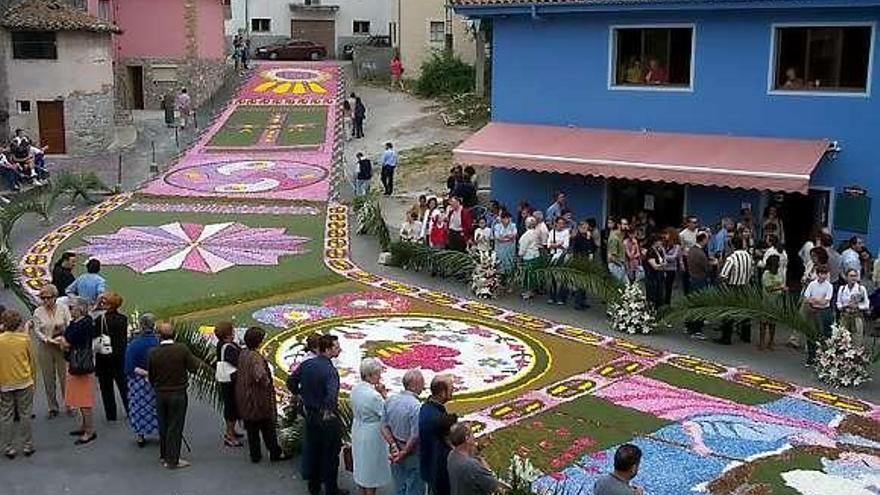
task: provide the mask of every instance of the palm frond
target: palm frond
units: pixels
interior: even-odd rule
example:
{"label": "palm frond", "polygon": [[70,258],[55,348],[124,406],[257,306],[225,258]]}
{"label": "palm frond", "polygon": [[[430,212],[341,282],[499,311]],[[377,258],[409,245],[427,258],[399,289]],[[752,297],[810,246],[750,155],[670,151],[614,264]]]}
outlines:
{"label": "palm frond", "polygon": [[[298,412],[297,408],[291,405],[289,405],[284,408],[279,420],[279,442],[285,453],[292,454],[301,452],[303,439],[305,434],[305,419]],[[350,437],[353,420],[353,414],[351,404],[349,397],[343,396],[338,398],[338,412],[342,427],[342,441],[350,441]]]}
{"label": "palm frond", "polygon": [[37,199],[29,198],[6,205],[0,208],[0,242],[7,246],[12,234],[12,231],[15,225],[21,218],[27,214],[34,214],[39,216],[44,220],[48,220],[49,212],[46,206],[41,200]]}
{"label": "palm frond", "polygon": [[691,294],[674,302],[661,316],[662,321],[668,323],[676,323],[695,320],[753,319],[774,323],[805,335],[808,339],[814,339],[818,332],[814,322],[802,312],[800,299],[788,297],[770,297],[759,287],[750,285],[746,287],[711,287]]}
{"label": "palm frond", "polygon": [[[594,297],[606,301],[611,301],[619,296],[622,285],[608,273],[607,268],[599,262],[580,256],[574,256],[568,260],[557,264],[551,264],[532,270],[529,275],[535,283],[543,287],[560,286],[565,287],[570,290],[582,290]],[[513,275],[512,280],[522,286],[526,275],[521,265]]]}
{"label": "palm frond", "polygon": [[357,234],[375,235],[383,251],[388,249],[391,242],[390,233],[382,214],[379,196],[375,194],[371,194],[363,197],[359,204],[356,204],[357,220]]}
{"label": "palm frond", "polygon": [[3,286],[7,288],[32,312],[36,307],[34,300],[28,294],[21,282],[19,270],[16,264],[11,251],[4,245],[0,247],[0,281],[2,281]]}
{"label": "palm frond", "polygon": [[392,255],[392,261],[394,265],[418,271],[429,271],[437,275],[469,283],[476,265],[476,261],[473,256],[457,251],[435,249],[420,243],[406,242],[392,242],[388,248]]}
{"label": "palm frond", "polygon": [[215,380],[216,353],[215,346],[205,338],[194,324],[188,323],[174,322],[175,340],[186,345],[192,354],[204,364],[197,372],[192,375],[191,386],[198,398],[219,410],[221,406],[219,383]]}
{"label": "palm frond", "polygon": [[107,192],[110,190],[94,172],[81,172],[63,171],[51,180],[53,184],[51,195],[53,204],[58,196],[66,194],[70,196],[70,202],[74,202],[77,198],[81,198],[87,202],[92,203],[96,202],[92,195],[95,192]]}

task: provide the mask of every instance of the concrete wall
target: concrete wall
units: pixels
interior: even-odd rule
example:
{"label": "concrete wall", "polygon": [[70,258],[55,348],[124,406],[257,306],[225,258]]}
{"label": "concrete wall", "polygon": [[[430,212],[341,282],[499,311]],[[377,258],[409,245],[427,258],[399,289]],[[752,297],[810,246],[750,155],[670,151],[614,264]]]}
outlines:
{"label": "concrete wall", "polygon": [[[223,83],[230,68],[224,60],[161,58],[127,58],[119,61],[116,68],[117,108],[128,108],[132,89],[127,66],[143,66],[144,107],[148,109],[156,110],[161,109],[161,100],[165,94],[176,94],[181,87],[186,87],[196,107],[207,100]],[[161,67],[163,72],[167,74],[169,66],[176,68],[176,80],[170,81],[156,77],[157,66]]]}
{"label": "concrete wall", "polygon": [[[389,35],[389,23],[396,18],[396,0],[327,0],[339,6],[336,16],[336,26],[337,46],[340,51],[344,45],[356,42],[372,35]],[[353,34],[353,22],[355,21],[370,21],[370,32],[366,34]]]}
{"label": "concrete wall", "polygon": [[359,78],[370,77],[389,77],[390,63],[394,54],[394,48],[389,47],[355,46],[353,53],[353,62],[355,77]]}
{"label": "concrete wall", "polygon": [[[880,74],[875,45],[868,96],[800,95],[772,94],[767,91],[773,23],[878,22],[880,9],[800,9],[794,10],[638,12],[543,15],[536,21],[525,15],[494,18],[492,114],[496,121],[624,129],[817,139],[826,138],[840,140],[843,150],[835,161],[822,163],[813,176],[813,185],[832,187],[835,193],[850,185],[862,185],[873,198],[869,242],[880,245],[880,175],[878,169],[880,154],[876,145],[876,133],[880,125],[880,104],[874,94]],[[694,23],[695,27],[695,47],[693,87],[692,91],[609,90],[609,28],[616,24]],[[696,195],[687,209],[710,207],[719,196],[705,194],[705,201],[698,205]],[[835,234],[842,238],[851,233],[838,230]]]}
{"label": "concrete wall", "polygon": [[[430,42],[430,22],[444,22],[446,17],[445,0],[396,0],[400,4],[394,7],[398,9],[400,19],[399,24],[400,34],[399,49],[402,62],[405,68],[407,77],[418,77],[422,63],[429,59],[434,52],[442,51],[444,47],[443,41],[435,42]],[[476,56],[475,44],[473,38],[467,31],[467,20],[462,16],[454,14],[452,23],[453,45],[453,50],[456,55],[469,64],[473,64]]]}
{"label": "concrete wall", "polygon": [[[270,32],[251,33],[253,47],[255,37],[278,37],[289,38],[291,34],[291,11],[289,5],[293,1],[265,0],[232,0],[232,18],[225,22],[225,34],[230,38],[242,30],[250,31],[250,19],[257,18],[266,18],[271,19]],[[245,12],[245,6],[247,2],[247,18]]]}
{"label": "concrete wall", "polygon": [[[2,37],[8,94],[9,129],[21,128],[27,130],[30,135],[38,137],[37,101],[64,100],[66,143],[69,154],[87,154],[104,148],[112,142],[114,114],[113,103],[113,70],[110,35],[81,32],[57,32],[57,60],[20,60],[12,58],[11,37],[4,29]],[[31,113],[19,115],[16,103],[20,100],[31,101]]]}
{"label": "concrete wall", "polygon": [[223,7],[220,0],[114,0],[115,21],[124,30],[123,34],[115,37],[117,56],[121,58],[151,57],[156,58],[175,58],[187,56],[214,59],[224,57],[225,43],[223,30],[225,19]]}

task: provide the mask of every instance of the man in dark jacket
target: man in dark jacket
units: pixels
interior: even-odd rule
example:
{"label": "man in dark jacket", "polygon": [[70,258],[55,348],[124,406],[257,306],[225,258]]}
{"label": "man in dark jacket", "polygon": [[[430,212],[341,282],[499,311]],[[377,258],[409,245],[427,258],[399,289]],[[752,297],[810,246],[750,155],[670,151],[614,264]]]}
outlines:
{"label": "man in dark jacket", "polygon": [[353,137],[360,139],[364,137],[363,124],[365,119],[366,109],[360,97],[356,96],[356,93],[351,93],[351,98],[354,99],[353,131]]}
{"label": "man in dark jacket", "polygon": [[447,461],[451,448],[446,438],[452,425],[457,422],[457,415],[447,413],[445,405],[452,397],[454,388],[452,375],[438,375],[433,378],[430,387],[431,395],[425,403],[421,406],[418,423],[419,427],[420,471],[422,479],[428,486],[430,495],[450,495],[450,482],[447,470]]}
{"label": "man in dark jacket", "polygon": [[363,196],[369,193],[370,183],[372,176],[372,164],[371,160],[367,158],[360,151],[356,155],[358,167],[355,186],[357,196]]}
{"label": "man in dark jacket", "polygon": [[73,274],[73,267],[75,266],[76,258],[76,254],[72,252],[65,252],[53,267],[52,276],[52,283],[57,289],[59,294],[65,294],[66,289],[74,282],[75,278]]}

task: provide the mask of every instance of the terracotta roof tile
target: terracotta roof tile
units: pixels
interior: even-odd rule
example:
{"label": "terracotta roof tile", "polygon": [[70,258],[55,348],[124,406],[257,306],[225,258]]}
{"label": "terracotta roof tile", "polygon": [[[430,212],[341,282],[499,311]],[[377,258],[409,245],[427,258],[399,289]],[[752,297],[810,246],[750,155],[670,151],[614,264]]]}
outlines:
{"label": "terracotta roof tile", "polygon": [[0,26],[10,30],[61,31],[85,31],[101,33],[120,33],[121,29],[109,21],[104,20],[56,0],[26,0],[8,9],[0,19]]}

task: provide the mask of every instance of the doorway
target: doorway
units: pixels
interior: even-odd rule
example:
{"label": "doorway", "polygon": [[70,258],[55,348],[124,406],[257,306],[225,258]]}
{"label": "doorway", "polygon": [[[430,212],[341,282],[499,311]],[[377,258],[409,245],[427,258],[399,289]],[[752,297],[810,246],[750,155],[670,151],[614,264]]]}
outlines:
{"label": "doorway", "polygon": [[63,101],[38,101],[37,106],[39,134],[40,141],[43,146],[48,146],[46,154],[64,154],[66,150],[64,114],[64,105]]}
{"label": "doorway", "polygon": [[143,66],[127,66],[128,76],[130,83],[131,92],[129,104],[131,109],[140,110],[144,110],[144,85]]}
{"label": "doorway", "polygon": [[681,225],[684,208],[684,185],[653,182],[615,179],[608,179],[609,214],[619,217],[633,218],[642,210],[646,211],[655,221],[658,228]]}
{"label": "doorway", "polygon": [[808,239],[814,225],[818,224],[824,227],[830,226],[830,209],[832,194],[831,189],[810,189],[806,195],[797,193],[777,194],[769,204],[778,204],[785,231],[785,249],[789,260],[788,264],[787,277],[790,284],[800,281],[804,271],[804,267],[799,255],[800,249]]}

